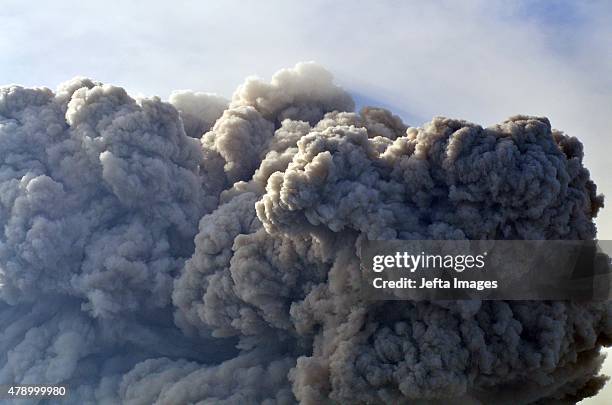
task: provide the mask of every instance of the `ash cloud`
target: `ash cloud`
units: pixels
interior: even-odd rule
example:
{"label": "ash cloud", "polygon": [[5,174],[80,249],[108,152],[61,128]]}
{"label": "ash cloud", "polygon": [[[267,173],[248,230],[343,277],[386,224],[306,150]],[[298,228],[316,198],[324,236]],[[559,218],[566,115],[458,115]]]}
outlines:
{"label": "ash cloud", "polygon": [[371,106],[355,113],[352,98],[334,83],[330,74],[312,62],[278,72],[269,83],[250,77],[229,100],[205,93],[175,92],[167,103],[157,98],[135,100],[120,88],[77,77],[54,91],[13,86],[0,89],[0,321],[0,383],[70,384],[69,403],[202,404],[436,403],[451,399],[465,403],[503,403],[574,402],[597,393],[607,379],[599,374],[602,347],[612,339],[612,305],[604,302],[502,302],[498,301],[374,302],[362,300],[357,247],[361,239],[594,239],[597,233],[593,220],[604,203],[582,162],[581,142],[552,128],[546,117],[515,116],[489,129],[461,120],[438,117],[420,128],[410,127],[389,111]]}

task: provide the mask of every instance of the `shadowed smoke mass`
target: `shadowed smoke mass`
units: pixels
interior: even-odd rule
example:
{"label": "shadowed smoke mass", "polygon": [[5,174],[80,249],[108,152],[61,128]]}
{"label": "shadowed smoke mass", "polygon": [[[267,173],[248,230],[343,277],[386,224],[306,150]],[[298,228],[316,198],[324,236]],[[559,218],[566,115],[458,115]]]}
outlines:
{"label": "shadowed smoke mass", "polygon": [[229,100],[205,93],[175,92],[167,103],[157,98],[134,100],[123,89],[78,77],[55,91],[10,86],[0,91],[0,384],[68,384],[71,390],[67,403],[138,404],[447,403],[571,403],[595,394],[607,379],[599,375],[602,347],[612,339],[612,306],[606,302],[443,301],[439,302],[365,301],[360,293],[358,244],[365,239],[593,239],[597,233],[593,220],[603,202],[582,163],[582,144],[552,127],[545,117],[516,116],[487,129],[462,120],[437,117],[421,128],[409,127],[387,110],[369,107],[356,114],[351,96],[332,82],[331,74],[311,62],[278,72],[269,83],[249,78]]}

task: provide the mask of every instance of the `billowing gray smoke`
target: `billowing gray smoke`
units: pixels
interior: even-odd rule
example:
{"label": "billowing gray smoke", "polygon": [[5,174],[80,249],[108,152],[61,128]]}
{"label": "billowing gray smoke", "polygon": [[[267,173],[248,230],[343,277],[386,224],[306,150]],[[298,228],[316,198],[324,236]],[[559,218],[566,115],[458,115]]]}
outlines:
{"label": "billowing gray smoke", "polygon": [[123,89],[84,79],[73,79],[54,93],[47,89],[1,88],[0,100],[0,383],[68,384],[72,389],[68,403],[182,404],[399,403],[496,403],[573,402],[596,393],[606,380],[598,374],[602,359],[600,349],[612,340],[612,306],[607,303],[467,301],[449,302],[365,301],[362,296],[356,246],[363,239],[594,239],[596,232],[593,220],[603,202],[582,163],[582,146],[578,140],[553,129],[546,118],[517,116],[487,129],[464,121],[437,117],[422,128],[409,128],[396,116],[381,108],[366,108],[356,114],[351,96],[333,84],[330,73],[310,62],[275,74],[270,84],[249,78],[228,101],[206,93],[177,92],[166,103],[157,99],[133,100]]}

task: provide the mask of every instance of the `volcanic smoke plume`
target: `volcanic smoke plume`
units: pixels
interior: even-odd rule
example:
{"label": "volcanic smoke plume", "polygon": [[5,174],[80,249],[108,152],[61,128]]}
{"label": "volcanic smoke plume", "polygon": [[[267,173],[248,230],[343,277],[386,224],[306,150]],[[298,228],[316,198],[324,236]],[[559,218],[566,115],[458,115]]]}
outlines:
{"label": "volcanic smoke plume", "polygon": [[593,220],[603,202],[582,163],[582,143],[552,128],[546,117],[515,116],[489,129],[461,120],[437,117],[421,128],[409,127],[386,109],[369,107],[356,114],[351,96],[333,84],[331,74],[311,62],[278,72],[269,83],[249,78],[228,101],[206,93],[176,92],[167,104],[158,98],[135,100],[122,89],[79,77],[55,91],[10,86],[0,91],[0,384],[35,383],[70,385],[69,404],[198,404],[445,403],[571,403],[595,394],[607,379],[597,374],[602,362],[601,347],[612,340],[612,305],[602,302],[446,301],[442,302],[366,301],[360,293],[358,244],[364,239],[593,239],[597,233]]}

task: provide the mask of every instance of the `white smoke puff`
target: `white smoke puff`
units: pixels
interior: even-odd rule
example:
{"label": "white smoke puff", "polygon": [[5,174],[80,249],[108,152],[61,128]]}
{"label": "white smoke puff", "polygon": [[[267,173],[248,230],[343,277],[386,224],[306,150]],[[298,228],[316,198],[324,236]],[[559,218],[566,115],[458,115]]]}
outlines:
{"label": "white smoke puff", "polygon": [[[362,231],[368,230],[370,238],[392,238],[396,236],[395,228],[389,224],[394,214],[393,210],[408,210],[410,206],[392,205],[382,206],[380,202],[389,192],[399,193],[403,192],[401,182],[386,181],[373,167],[374,156],[378,154],[377,143],[389,144],[378,137],[370,141],[366,129],[352,126],[328,127],[322,132],[315,131],[304,137],[298,143],[299,151],[284,173],[278,172],[272,175],[268,182],[266,195],[257,205],[258,213],[270,233],[279,222],[291,222],[294,231],[323,222],[334,232],[340,231],[344,228],[343,219],[349,214],[354,221],[355,228]],[[281,202],[278,217],[271,218],[268,212],[276,209],[274,201],[278,198]],[[327,181],[334,182],[334,186],[328,187]],[[303,217],[296,216],[296,212],[303,213]],[[340,152],[332,158],[332,152]],[[411,213],[406,212],[408,219]]]}
{"label": "white smoke puff", "polygon": [[287,149],[296,147],[299,140],[300,139],[311,131],[310,125],[306,122],[287,119],[281,122],[281,126],[276,130],[274,136],[271,140],[268,146],[268,152],[272,152],[281,153],[286,151]]}
{"label": "white smoke puff", "polygon": [[316,125],[315,129],[320,130],[341,125],[360,127],[365,127],[368,131],[368,137],[373,137],[379,136],[393,140],[399,137],[405,136],[408,127],[402,122],[401,118],[382,108],[368,107],[364,107],[358,114],[351,112],[340,112],[336,111],[326,114]]}
{"label": "white smoke puff", "polygon": [[281,127],[276,130],[273,137],[269,142],[267,148],[267,152],[252,177],[250,181],[240,181],[235,183],[232,188],[226,190],[221,193],[220,205],[232,199],[235,195],[250,191],[260,195],[264,193],[268,178],[275,172],[280,171],[284,171],[297,151],[297,141],[310,132],[311,128],[308,123],[301,121],[294,121],[287,119],[281,123]]}
{"label": "white smoke puff", "polygon": [[85,88],[90,89],[94,87],[103,85],[103,83],[96,81],[94,81],[86,77],[79,76],[67,81],[60,84],[57,89],[55,93],[55,100],[60,103],[66,109],[75,91],[81,88]]}
{"label": "white smoke puff", "polygon": [[179,112],[187,135],[194,138],[199,138],[212,127],[218,118],[222,115],[224,110],[228,107],[229,101],[222,97],[211,93],[195,92],[186,90],[172,92],[169,101]]}
{"label": "white smoke puff", "polygon": [[316,63],[310,62],[308,63],[298,63],[293,69],[283,69],[274,75],[270,83],[266,83],[256,78],[249,78],[234,94],[230,107],[243,106],[252,106],[258,110],[264,118],[278,124],[285,119],[299,120],[309,122],[313,125],[321,119],[326,112],[337,111],[352,111],[354,107],[354,102],[348,94],[334,84],[332,75]]}
{"label": "white smoke puff", "polygon": [[274,131],[281,127],[283,119],[307,121],[312,124],[318,122],[326,113],[337,110],[352,110],[355,104],[349,94],[333,83],[331,74],[315,63],[299,63],[294,68],[282,70],[273,76],[270,84],[251,77],[235,92],[230,106],[217,121],[212,129],[201,138],[204,151],[204,180],[208,194],[217,194],[239,181],[248,181],[268,151],[277,149]]}
{"label": "white smoke puff", "polygon": [[226,110],[210,132],[206,133],[201,140],[205,149],[217,152],[219,156],[224,162],[223,170],[231,185],[238,180],[244,180],[250,178],[260,162],[266,150],[267,144],[274,134],[274,127],[272,123],[264,119],[258,111],[251,107],[239,107]]}

